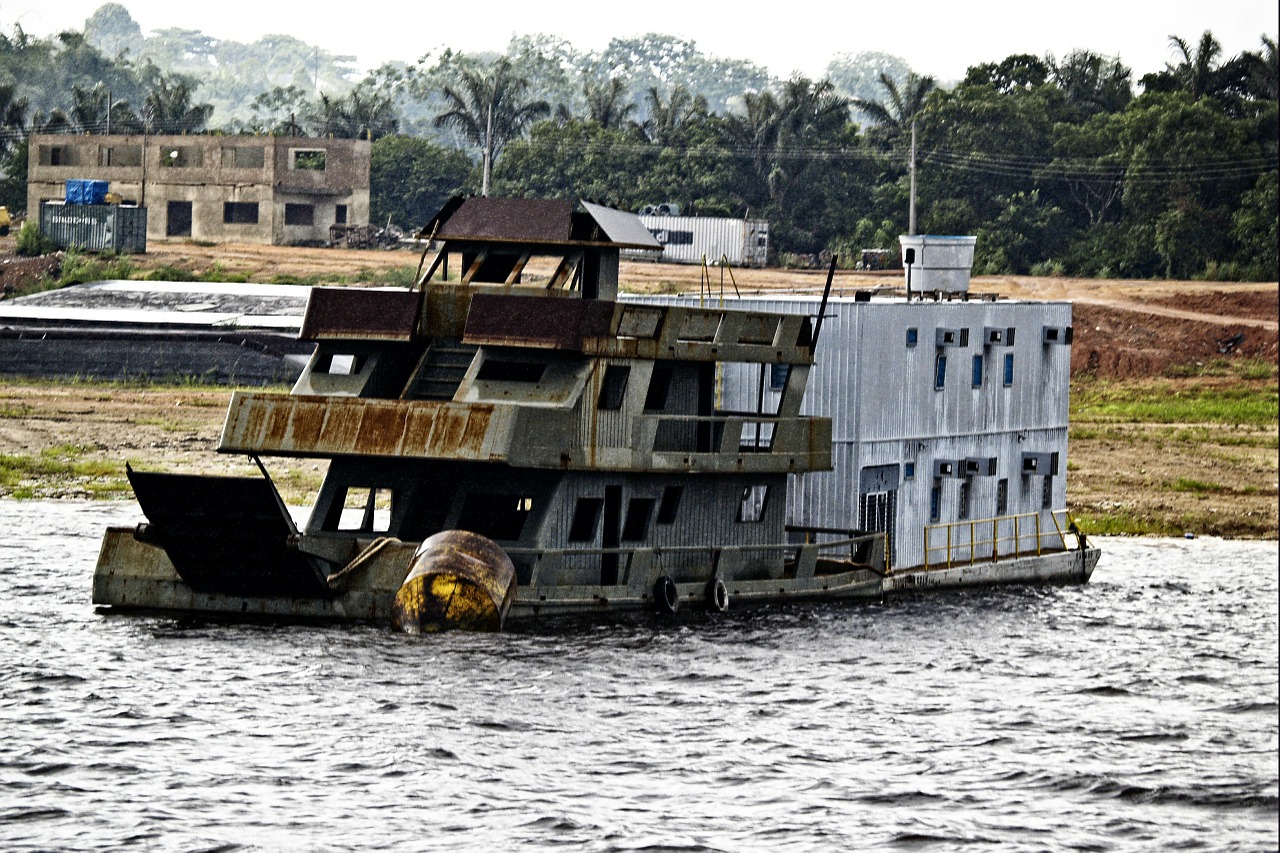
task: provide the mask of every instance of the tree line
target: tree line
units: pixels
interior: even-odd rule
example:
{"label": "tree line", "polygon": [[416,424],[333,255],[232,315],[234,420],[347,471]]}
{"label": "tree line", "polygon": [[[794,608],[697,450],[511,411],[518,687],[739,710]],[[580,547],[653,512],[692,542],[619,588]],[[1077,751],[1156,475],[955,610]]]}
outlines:
{"label": "tree line", "polygon": [[[25,134],[44,132],[184,132],[308,134],[372,138],[372,220],[416,229],[453,193],[592,198],[629,210],[670,202],[689,214],[768,218],[778,262],[792,262],[829,251],[852,263],[865,248],[897,249],[897,235],[907,231],[910,154],[914,135],[920,232],[978,235],[975,272],[1275,280],[1277,276],[1277,62],[1275,39],[1263,35],[1259,49],[1227,58],[1211,32],[1194,41],[1170,36],[1171,62],[1139,79],[1118,59],[1080,50],[1061,58],[1017,55],[972,67],[951,86],[915,73],[899,58],[873,53],[836,57],[822,79],[775,80],[752,62],[706,57],[690,41],[656,34],[614,41],[599,53],[580,53],[565,41],[545,36],[514,37],[502,55],[443,54],[382,67],[355,81],[341,58],[300,49],[247,95],[215,125],[215,105],[194,95],[215,82],[163,66],[122,7],[108,3],[87,22],[86,31],[45,39],[0,35],[0,204],[13,202],[26,169]],[[198,33],[162,30],[164,50],[189,60],[196,48],[250,55],[250,46],[201,42]],[[319,84],[347,77],[346,88]]]}

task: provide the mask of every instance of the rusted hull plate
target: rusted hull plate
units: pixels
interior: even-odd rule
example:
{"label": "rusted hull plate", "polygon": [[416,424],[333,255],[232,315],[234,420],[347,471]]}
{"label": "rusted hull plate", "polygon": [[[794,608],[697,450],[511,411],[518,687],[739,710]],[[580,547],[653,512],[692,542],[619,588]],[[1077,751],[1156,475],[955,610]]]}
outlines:
{"label": "rusted hull plate", "polygon": [[471,301],[462,343],[481,345],[503,345],[581,351],[584,337],[595,337],[607,334],[613,321],[614,303],[577,299],[555,299],[531,296],[476,294]]}
{"label": "rusted hull plate", "polygon": [[360,455],[364,456],[499,461],[506,459],[514,421],[510,414],[491,405],[465,405],[433,401],[407,401],[237,392],[233,395],[219,445],[219,451],[304,456]]}

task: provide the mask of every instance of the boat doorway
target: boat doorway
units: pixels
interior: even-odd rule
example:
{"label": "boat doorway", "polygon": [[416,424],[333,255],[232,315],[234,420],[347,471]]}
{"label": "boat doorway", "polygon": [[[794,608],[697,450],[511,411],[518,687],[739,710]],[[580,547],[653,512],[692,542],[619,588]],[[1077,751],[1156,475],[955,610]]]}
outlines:
{"label": "boat doorway", "polygon": [[[622,488],[618,486],[606,486],[604,497],[602,543],[603,549],[618,549],[621,543],[622,503]],[[601,558],[601,585],[609,586],[616,585],[619,577],[620,555],[616,550],[611,553],[604,553]]]}
{"label": "boat doorway", "polygon": [[858,520],[860,530],[864,532],[879,532],[885,534],[885,565],[891,568],[896,523],[897,495],[900,472],[900,465],[865,466],[861,471]]}

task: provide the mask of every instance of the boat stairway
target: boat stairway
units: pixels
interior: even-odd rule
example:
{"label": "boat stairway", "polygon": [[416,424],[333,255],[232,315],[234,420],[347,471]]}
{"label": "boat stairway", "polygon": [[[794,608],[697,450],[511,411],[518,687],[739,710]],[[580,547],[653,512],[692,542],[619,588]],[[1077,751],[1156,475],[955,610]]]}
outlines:
{"label": "boat stairway", "polygon": [[452,400],[473,359],[478,347],[466,345],[455,339],[451,340],[437,340],[429,346],[419,366],[406,389],[404,396],[411,399],[442,400]]}

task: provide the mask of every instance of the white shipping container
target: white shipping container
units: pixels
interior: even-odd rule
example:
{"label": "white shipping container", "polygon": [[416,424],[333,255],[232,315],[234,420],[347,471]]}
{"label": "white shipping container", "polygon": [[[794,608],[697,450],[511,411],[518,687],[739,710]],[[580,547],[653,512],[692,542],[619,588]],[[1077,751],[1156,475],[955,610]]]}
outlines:
{"label": "white shipping container", "polygon": [[730,265],[742,267],[762,267],[767,263],[769,224],[767,220],[730,218],[652,215],[639,215],[640,221],[664,247],[664,251],[655,257],[654,253],[623,250],[624,256],[680,263],[703,263],[716,264],[725,258]]}

